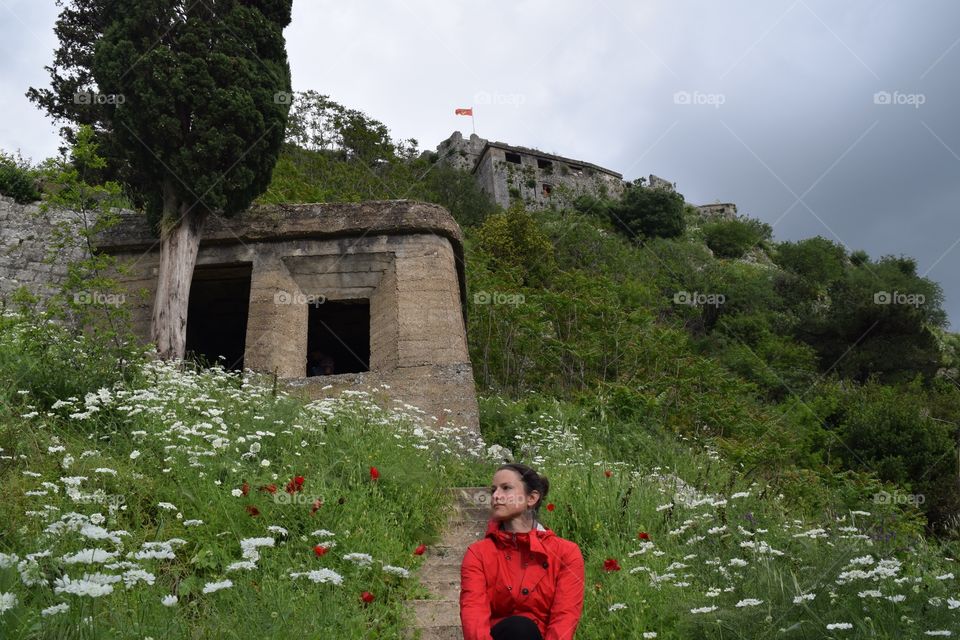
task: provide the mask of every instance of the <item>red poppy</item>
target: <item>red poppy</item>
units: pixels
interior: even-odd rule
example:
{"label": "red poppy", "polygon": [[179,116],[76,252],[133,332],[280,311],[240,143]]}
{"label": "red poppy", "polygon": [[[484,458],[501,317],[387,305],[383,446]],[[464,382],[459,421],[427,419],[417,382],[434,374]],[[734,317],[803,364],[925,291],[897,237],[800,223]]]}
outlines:
{"label": "red poppy", "polygon": [[377,480],[380,476],[380,474],[378,470],[375,466],[371,466],[373,467],[370,467],[370,476],[371,480]]}
{"label": "red poppy", "polygon": [[256,506],[252,505],[247,505],[245,508],[248,513],[252,516],[256,516],[260,515],[260,511],[259,510]]}
{"label": "red poppy", "polygon": [[603,567],[604,571],[610,572],[611,571],[618,571],[622,569],[615,558],[609,558],[604,560]]}
{"label": "red poppy", "polygon": [[244,481],[241,488],[242,494],[243,496],[247,496],[249,494],[250,486],[246,481]]}
{"label": "red poppy", "polygon": [[292,494],[301,491],[305,480],[303,476],[296,476],[288,482],[285,489],[286,492]]}
{"label": "red poppy", "polygon": [[648,533],[642,531],[638,533],[638,539],[643,540],[649,540],[650,537]]}
{"label": "red poppy", "polygon": [[311,515],[314,515],[319,508],[323,505],[323,503],[321,499],[317,499],[313,502],[311,510]]}
{"label": "red poppy", "polygon": [[263,492],[268,492],[272,494],[275,494],[277,490],[277,486],[272,483],[270,484],[259,487],[259,490]]}
{"label": "red poppy", "polygon": [[554,503],[548,503],[546,506],[547,511],[551,512],[554,511],[555,507]]}
{"label": "red poppy", "polygon": [[317,557],[321,557],[329,551],[328,547],[319,544],[314,547],[314,552]]}
{"label": "red poppy", "polygon": [[604,471],[604,475],[609,478],[610,477],[612,476],[612,471],[608,469]]}
{"label": "red poppy", "polygon": [[417,548],[413,551],[414,555],[421,555],[425,552],[426,548],[426,545],[422,544],[421,544],[416,547]]}
{"label": "red poppy", "polygon": [[364,603],[370,603],[374,601],[375,597],[373,594],[368,591],[363,591],[360,597]]}

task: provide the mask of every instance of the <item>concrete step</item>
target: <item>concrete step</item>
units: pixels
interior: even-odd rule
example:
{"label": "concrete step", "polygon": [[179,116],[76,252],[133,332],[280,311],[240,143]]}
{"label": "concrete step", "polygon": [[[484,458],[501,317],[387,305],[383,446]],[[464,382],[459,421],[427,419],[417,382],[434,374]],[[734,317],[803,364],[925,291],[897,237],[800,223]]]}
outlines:
{"label": "concrete step", "polygon": [[420,632],[419,636],[420,640],[463,640],[463,634],[460,625],[452,626],[429,627],[421,629],[416,629],[408,631],[408,640],[412,640],[416,637],[414,634]]}
{"label": "concrete step", "polygon": [[460,583],[460,563],[448,563],[446,564],[440,564],[429,566],[422,566],[419,575],[421,582],[428,580],[435,581],[447,581]]}
{"label": "concrete step", "polygon": [[488,487],[456,487],[448,490],[453,496],[456,503],[464,506],[479,507],[489,507],[491,500],[491,495]]}
{"label": "concrete step", "polygon": [[454,626],[459,627],[460,621],[459,600],[408,600],[404,603],[413,609],[417,627],[421,628]]}
{"label": "concrete step", "polygon": [[460,593],[460,584],[459,573],[451,579],[439,579],[436,577],[421,579],[421,584],[428,589],[439,599],[459,601]]}

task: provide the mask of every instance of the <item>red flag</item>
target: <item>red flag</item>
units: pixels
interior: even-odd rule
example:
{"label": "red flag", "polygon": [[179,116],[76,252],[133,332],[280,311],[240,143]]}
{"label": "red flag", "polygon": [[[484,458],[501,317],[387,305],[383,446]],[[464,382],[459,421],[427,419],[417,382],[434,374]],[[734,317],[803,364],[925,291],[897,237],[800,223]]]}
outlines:
{"label": "red flag", "polygon": [[473,108],[456,108],[455,111],[455,115],[473,116]]}

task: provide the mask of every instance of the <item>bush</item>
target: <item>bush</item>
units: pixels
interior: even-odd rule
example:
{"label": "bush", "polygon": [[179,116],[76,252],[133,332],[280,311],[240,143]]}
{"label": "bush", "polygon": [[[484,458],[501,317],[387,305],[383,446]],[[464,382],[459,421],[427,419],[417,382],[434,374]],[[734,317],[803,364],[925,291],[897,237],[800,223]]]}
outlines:
{"label": "bush", "polygon": [[706,243],[716,256],[723,258],[741,258],[747,251],[760,242],[769,238],[772,232],[770,226],[757,220],[747,219],[743,220],[718,221],[707,225],[704,231]]}
{"label": "bush", "polygon": [[26,204],[40,199],[40,193],[37,188],[35,180],[35,171],[30,167],[29,163],[19,156],[13,156],[0,152],[0,195],[11,197],[20,204]]}
{"label": "bush", "polygon": [[515,204],[505,212],[490,216],[478,230],[477,237],[478,248],[492,258],[494,267],[512,272],[523,286],[545,282],[555,269],[554,248],[531,215],[520,204]]}
{"label": "bush", "polygon": [[682,195],[670,189],[658,188],[647,188],[635,183],[625,190],[620,201],[611,204],[607,209],[613,223],[623,232],[632,238],[640,236],[645,238],[664,237],[677,237],[682,235],[685,229],[684,200]]}

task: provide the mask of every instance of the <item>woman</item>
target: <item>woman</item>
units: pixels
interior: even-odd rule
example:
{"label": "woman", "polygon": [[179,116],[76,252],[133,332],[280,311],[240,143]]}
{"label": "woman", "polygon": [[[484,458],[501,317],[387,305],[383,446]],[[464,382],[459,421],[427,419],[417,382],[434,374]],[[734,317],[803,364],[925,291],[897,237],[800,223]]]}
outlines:
{"label": "woman", "polygon": [[538,509],[549,488],[548,480],[526,465],[513,463],[500,466],[493,476],[491,514],[484,539],[472,543],[465,553],[461,568],[460,616],[465,640],[573,640],[582,611],[584,588],[584,560],[577,544],[559,537],[538,522]]}

